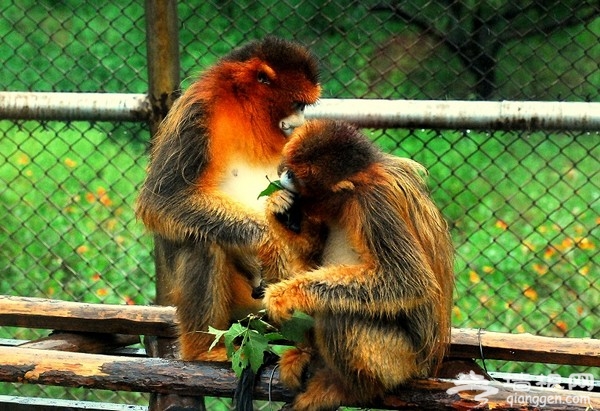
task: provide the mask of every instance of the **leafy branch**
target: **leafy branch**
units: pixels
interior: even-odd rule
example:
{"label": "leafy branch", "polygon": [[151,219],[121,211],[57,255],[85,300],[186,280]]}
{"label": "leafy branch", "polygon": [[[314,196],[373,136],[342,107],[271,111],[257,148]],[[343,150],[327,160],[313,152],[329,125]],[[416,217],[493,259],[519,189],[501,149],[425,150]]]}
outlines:
{"label": "leafy branch", "polygon": [[264,363],[265,353],[269,352],[279,356],[288,349],[293,348],[288,342],[303,342],[307,331],[313,327],[314,321],[312,317],[300,311],[294,312],[293,316],[278,329],[263,319],[266,315],[264,310],[256,314],[250,314],[244,319],[233,323],[228,330],[220,330],[209,326],[209,333],[215,335],[215,339],[208,350],[213,348],[223,339],[228,357],[232,363],[232,368],[238,379],[246,367],[250,367],[255,374]]}

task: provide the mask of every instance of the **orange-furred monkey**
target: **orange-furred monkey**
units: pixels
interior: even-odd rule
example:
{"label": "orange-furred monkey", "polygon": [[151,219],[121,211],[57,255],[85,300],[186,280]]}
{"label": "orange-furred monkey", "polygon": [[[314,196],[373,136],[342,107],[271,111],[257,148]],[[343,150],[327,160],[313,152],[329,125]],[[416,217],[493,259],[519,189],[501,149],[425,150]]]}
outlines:
{"label": "orange-furred monkey", "polygon": [[260,270],[256,256],[257,247],[265,232],[264,203],[256,199],[266,183],[266,176],[275,174],[281,151],[290,132],[304,121],[303,111],[305,106],[316,102],[320,95],[317,64],[313,56],[303,46],[280,39],[269,37],[261,41],[254,41],[233,51],[203,73],[175,103],[160,127],[153,143],[148,172],[137,201],[137,215],[154,234],[157,269],[164,270],[173,277],[171,294],[179,319],[181,357],[185,360],[227,360],[223,346],[207,351],[215,336],[206,333],[209,325],[219,329],[227,329],[231,320],[241,318],[262,306],[261,301],[251,298],[251,289],[260,280]]}
{"label": "orange-furred monkey", "polygon": [[296,309],[313,316],[315,323],[306,343],[284,353],[279,363],[282,382],[298,392],[293,405],[295,410],[321,410],[334,409],[343,404],[355,405],[368,404],[414,377],[424,377],[433,372],[441,360],[449,342],[453,284],[453,250],[446,222],[428,195],[423,176],[424,168],[416,162],[383,153],[357,129],[347,123],[321,120],[308,122],[296,129],[284,148],[282,161],[279,167],[281,185],[285,188],[269,196],[267,211],[271,242],[266,240],[260,254],[267,282],[264,301],[269,318],[276,323],[285,322]]}

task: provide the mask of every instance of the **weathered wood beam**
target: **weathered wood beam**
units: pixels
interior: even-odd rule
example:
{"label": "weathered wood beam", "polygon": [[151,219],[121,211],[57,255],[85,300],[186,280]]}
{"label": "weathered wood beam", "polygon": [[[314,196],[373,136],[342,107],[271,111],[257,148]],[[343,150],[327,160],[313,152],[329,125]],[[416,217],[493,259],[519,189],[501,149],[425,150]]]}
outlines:
{"label": "weathered wood beam", "polygon": [[[23,297],[0,296],[0,325],[88,332],[116,333],[170,337],[175,336],[176,324],[174,307],[89,304]],[[529,334],[517,334],[490,332],[482,330],[453,328],[450,355],[457,358],[477,358],[492,359],[559,364],[591,366],[600,366],[600,340],[592,339],[542,337]]]}
{"label": "weathered wood beam", "polygon": [[[42,384],[128,391],[152,392],[190,396],[205,396],[232,397],[237,382],[235,375],[227,363],[199,363],[151,358],[133,358],[21,348],[0,347],[0,381]],[[536,387],[532,386],[519,394],[530,396],[523,404],[514,405],[519,393],[513,385],[492,381],[471,381],[468,388],[464,380],[438,380],[430,379],[414,381],[386,398],[379,404],[373,404],[376,408],[429,410],[474,408],[487,406],[498,410],[519,409],[523,410],[538,409],[540,404],[531,399],[552,398],[553,402],[547,404],[545,410],[580,410],[600,408],[600,393]],[[257,400],[290,401],[294,394],[281,386],[277,370],[268,365],[257,377],[254,396]],[[481,399],[476,396],[485,392]]]}
{"label": "weathered wood beam", "polygon": [[31,341],[26,342],[20,345],[21,348],[26,348],[63,351],[91,353],[97,354],[110,352],[117,348],[124,347],[142,342],[138,335],[73,332],[53,332],[51,335]]}
{"label": "weathered wood beam", "polygon": [[481,330],[452,328],[450,356],[460,358],[494,359],[542,363],[591,366],[600,367],[600,340],[588,338],[544,337],[525,333],[519,334],[492,332]]}
{"label": "weathered wood beam", "polygon": [[72,331],[145,335],[152,335],[169,337],[176,336],[174,307],[124,305],[92,304],[26,297],[0,296],[0,325]]}

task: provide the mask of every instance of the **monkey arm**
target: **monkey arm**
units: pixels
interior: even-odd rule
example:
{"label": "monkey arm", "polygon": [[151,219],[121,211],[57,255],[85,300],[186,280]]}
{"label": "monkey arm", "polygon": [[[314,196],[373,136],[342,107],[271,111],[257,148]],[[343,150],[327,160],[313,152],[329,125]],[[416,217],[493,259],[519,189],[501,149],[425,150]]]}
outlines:
{"label": "monkey arm", "polygon": [[268,232],[260,248],[259,255],[263,268],[263,275],[267,283],[271,283],[316,268],[322,255],[325,242],[327,228],[323,223],[311,217],[304,215],[299,220],[300,224],[297,230],[290,230],[280,216],[287,213],[297,199],[288,190],[278,190],[268,198],[266,208],[266,217],[268,228]]}
{"label": "monkey arm", "polygon": [[321,312],[373,314],[374,315],[387,314],[391,316],[397,315],[400,310],[409,310],[429,301],[430,297],[425,288],[419,290],[400,286],[394,284],[396,279],[386,278],[395,274],[379,272],[372,267],[365,265],[330,266],[307,272],[269,286],[266,291],[265,304],[270,317],[276,322],[286,321],[296,309],[311,315]]}
{"label": "monkey arm", "polygon": [[136,214],[150,230],[170,240],[179,242],[192,238],[197,240],[209,239],[219,243],[243,246],[253,243],[262,237],[265,227],[263,219],[260,215],[250,213],[247,209],[216,190],[202,191],[198,188],[197,183],[200,177],[205,178],[209,163],[209,143],[208,132],[202,120],[206,114],[201,104],[185,105],[183,96],[176,104],[162,125],[156,138],[147,177],[142,187],[136,206]]}
{"label": "monkey arm", "polygon": [[271,195],[267,200],[266,211],[266,218],[272,240],[280,245],[280,249],[284,248],[289,251],[288,254],[295,255],[297,259],[306,261],[306,267],[300,271],[305,271],[315,266],[322,253],[326,236],[326,227],[323,222],[311,216],[306,215],[302,213],[299,219],[299,225],[297,229],[290,229],[280,216],[290,211],[300,200],[287,190],[279,190]]}
{"label": "monkey arm", "polygon": [[188,238],[199,240],[209,239],[220,243],[241,246],[247,246],[261,239],[265,229],[265,225],[258,215],[253,215],[224,196],[214,194],[209,196],[200,194],[190,189],[183,190],[164,197],[145,188],[142,192],[138,204],[137,213],[149,229],[173,241],[182,241]]}

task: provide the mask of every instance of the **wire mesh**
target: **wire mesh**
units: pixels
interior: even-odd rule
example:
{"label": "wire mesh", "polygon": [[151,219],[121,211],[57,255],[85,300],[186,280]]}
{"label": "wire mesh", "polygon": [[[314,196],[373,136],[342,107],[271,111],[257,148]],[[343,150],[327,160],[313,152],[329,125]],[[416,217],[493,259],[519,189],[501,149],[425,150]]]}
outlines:
{"label": "wire mesh", "polygon": [[[346,98],[600,101],[600,21],[597,1],[497,2],[424,1],[261,1],[179,2],[182,85],[185,89],[199,72],[238,44],[273,33],[308,45],[321,62],[324,97]],[[600,338],[600,224],[599,179],[600,136],[596,133],[448,130],[365,130],[384,150],[415,159],[429,168],[431,192],[450,224],[457,251],[454,326],[558,336]],[[150,240],[131,210],[145,172],[149,134],[145,125],[136,123],[0,121],[0,261],[2,294],[58,298],[75,301],[143,304],[152,302],[155,294]],[[147,92],[144,7],[141,1],[124,2],[0,0],[0,54],[3,64],[0,89],[10,91],[39,91],[139,93]],[[146,398],[79,391],[69,395],[104,401],[144,402]],[[36,396],[37,387],[4,384],[0,392]],[[517,369],[548,374],[548,368],[526,365]],[[513,364],[497,363],[498,369],[515,369]],[[29,338],[30,334],[20,330],[16,337]],[[57,388],[43,388],[51,396]]]}

